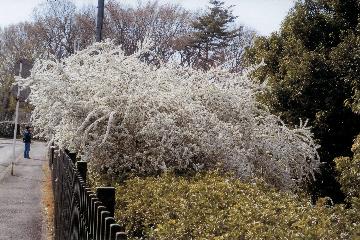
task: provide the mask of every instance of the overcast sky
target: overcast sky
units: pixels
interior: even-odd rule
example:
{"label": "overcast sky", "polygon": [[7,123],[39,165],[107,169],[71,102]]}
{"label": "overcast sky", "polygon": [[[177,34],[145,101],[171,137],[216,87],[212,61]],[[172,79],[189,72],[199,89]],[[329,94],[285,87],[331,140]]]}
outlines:
{"label": "overcast sky", "polygon": [[[291,7],[294,5],[294,0],[223,0],[228,5],[234,5],[234,14],[238,16],[238,21],[243,24],[255,30],[264,35],[268,35],[272,32],[278,30],[282,21]],[[0,26],[3,27],[9,24],[31,19],[32,9],[38,4],[45,0],[0,0],[1,3],[0,8]],[[159,2],[164,2],[177,3],[189,9],[200,9],[206,7],[208,4],[208,0],[159,0]],[[86,4],[97,4],[97,0],[74,0],[77,4],[79,6]],[[117,0],[130,5],[137,2],[137,0]]]}

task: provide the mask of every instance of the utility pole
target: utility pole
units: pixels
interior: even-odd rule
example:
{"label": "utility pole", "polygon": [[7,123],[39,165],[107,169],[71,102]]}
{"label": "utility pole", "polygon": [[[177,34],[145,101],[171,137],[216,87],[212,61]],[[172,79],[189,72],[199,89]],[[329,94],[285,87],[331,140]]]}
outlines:
{"label": "utility pole", "polygon": [[104,9],[104,1],[106,0],[98,0],[98,13],[97,18],[96,35],[96,42],[101,42],[102,40],[102,31],[103,27]]}
{"label": "utility pole", "polygon": [[[14,125],[14,129],[13,146],[13,160],[11,164],[11,174],[13,177],[14,173],[14,164],[16,160],[16,142],[17,136],[18,118],[19,106],[20,90],[20,86],[18,83],[17,88],[17,93],[16,102],[17,100],[16,107]],[[20,60],[19,77],[23,76],[22,75],[22,63]]]}

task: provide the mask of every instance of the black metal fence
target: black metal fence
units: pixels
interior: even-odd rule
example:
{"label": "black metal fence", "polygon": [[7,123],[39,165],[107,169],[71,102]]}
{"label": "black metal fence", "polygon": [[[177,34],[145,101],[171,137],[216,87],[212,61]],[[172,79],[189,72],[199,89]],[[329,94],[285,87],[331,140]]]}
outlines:
{"label": "black metal fence", "polygon": [[86,184],[87,167],[87,163],[82,161],[76,161],[76,155],[65,151],[59,150],[55,151],[53,147],[49,150],[49,164],[52,171],[52,179],[54,199],[55,204],[54,208],[54,222],[55,240],[126,240],[127,238],[124,228],[117,224],[114,218],[115,196],[115,189],[111,187],[97,188],[96,193],[91,190]]}

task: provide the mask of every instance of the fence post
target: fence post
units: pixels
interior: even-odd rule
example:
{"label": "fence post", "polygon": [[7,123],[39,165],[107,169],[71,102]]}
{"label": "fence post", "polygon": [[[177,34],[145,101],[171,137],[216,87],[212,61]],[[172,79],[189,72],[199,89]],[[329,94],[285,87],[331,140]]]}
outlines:
{"label": "fence post", "polygon": [[69,151],[68,155],[74,164],[75,162],[76,164],[76,153],[70,153]]}
{"label": "fence post", "polygon": [[95,237],[96,240],[102,240],[101,238],[101,234],[102,230],[101,232],[102,226],[101,224],[102,220],[102,213],[105,212],[106,212],[106,207],[102,206],[99,206],[96,211],[96,216],[95,214],[97,224],[96,228]]}
{"label": "fence post", "polygon": [[106,226],[107,228],[106,224],[106,222],[107,224],[106,219],[109,218],[110,214],[108,211],[102,211],[100,215],[100,233],[99,231],[100,240],[109,240],[105,238],[106,230]]}
{"label": "fence post", "polygon": [[50,151],[49,162],[49,166],[50,168],[53,167],[54,159],[54,149],[55,147],[53,142],[50,147]]}
{"label": "fence post", "polygon": [[124,239],[126,240],[126,236],[124,227],[121,226],[117,224],[110,224],[110,238],[111,240],[116,239],[116,235],[117,233],[121,233],[122,235],[119,237],[123,237],[118,239],[124,240]]}
{"label": "fence post", "polygon": [[106,219],[105,217],[105,227],[104,238],[105,240],[109,240],[110,236],[110,229],[112,224],[115,224],[115,219],[111,217],[107,217]]}
{"label": "fence post", "polygon": [[96,193],[97,197],[104,205],[110,213],[110,217],[114,217],[115,203],[115,188],[113,187],[100,187],[96,189]]}
{"label": "fence post", "polygon": [[127,236],[125,232],[119,232],[117,233],[116,234],[115,239],[118,240],[127,240]]}
{"label": "fence post", "polygon": [[85,161],[78,161],[77,164],[77,168],[80,175],[84,182],[85,183],[86,183],[87,173],[87,162]]}

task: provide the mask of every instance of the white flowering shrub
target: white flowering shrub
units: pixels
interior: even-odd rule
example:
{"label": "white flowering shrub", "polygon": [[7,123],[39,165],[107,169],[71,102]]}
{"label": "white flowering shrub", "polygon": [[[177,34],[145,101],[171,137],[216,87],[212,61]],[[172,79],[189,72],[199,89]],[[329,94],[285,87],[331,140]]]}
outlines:
{"label": "white flowering shrub", "polygon": [[117,178],[132,175],[155,175],[168,170],[181,173],[217,168],[234,171],[243,179],[264,178],[267,182],[282,188],[291,188],[311,177],[318,166],[319,159],[310,129],[304,126],[294,129],[289,128],[257,102],[255,96],[262,86],[256,85],[245,76],[241,76],[219,69],[204,72],[169,64],[153,66],[142,61],[146,48],[131,56],[125,56],[120,47],[108,42],[96,44],[61,61],[51,60],[39,60],[34,66],[31,77],[22,82],[29,84],[32,92],[30,99],[35,108],[32,116],[33,124],[41,136],[53,140],[62,147],[70,148],[82,153],[84,159],[94,162],[97,169]]}

